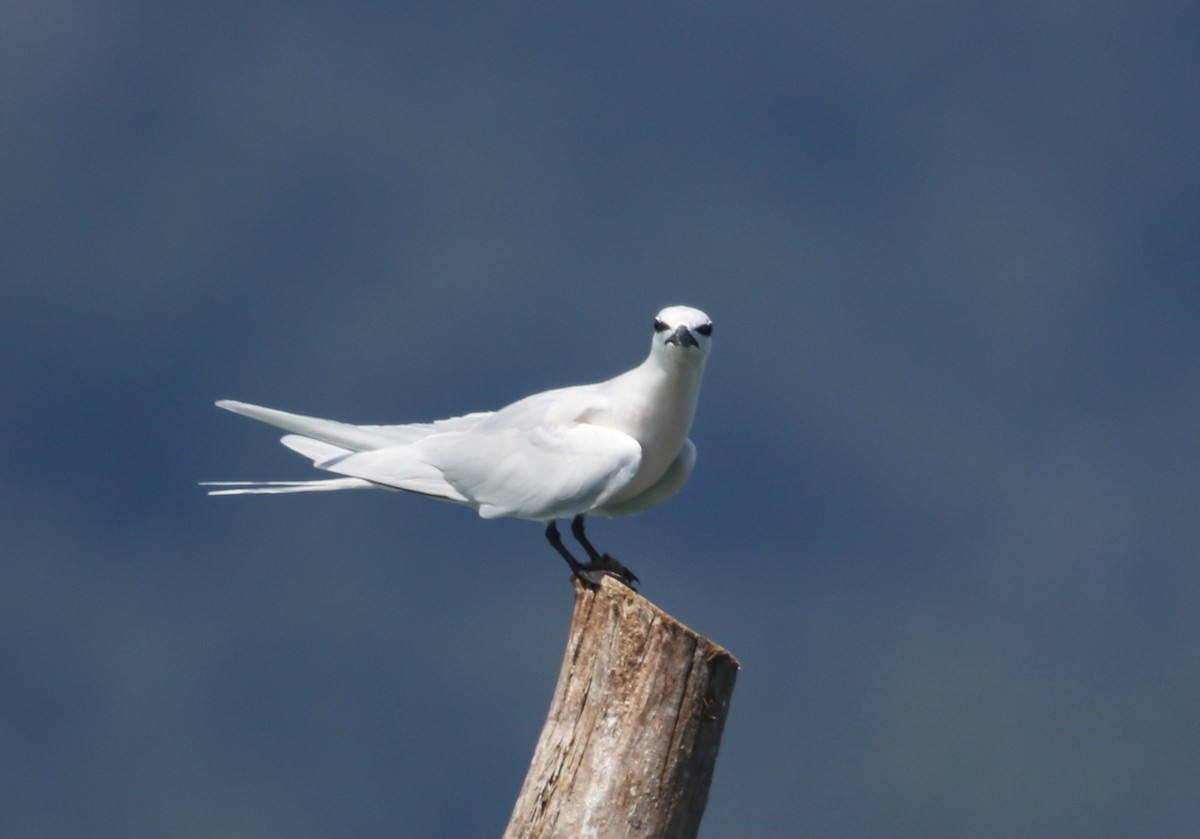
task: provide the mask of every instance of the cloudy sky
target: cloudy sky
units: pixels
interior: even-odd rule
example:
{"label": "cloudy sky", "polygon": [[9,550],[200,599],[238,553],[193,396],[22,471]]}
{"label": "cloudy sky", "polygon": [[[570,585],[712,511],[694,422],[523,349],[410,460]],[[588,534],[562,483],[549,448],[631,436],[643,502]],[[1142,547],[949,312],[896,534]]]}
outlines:
{"label": "cloudy sky", "polygon": [[639,572],[646,597],[732,651],[743,663],[701,836],[1125,837],[1183,835],[1200,821],[1200,435],[1200,58],[1195,3],[648,4],[174,3],[19,0],[0,6],[0,329],[3,333],[0,609],[0,834],[13,837],[495,837],[504,828],[549,703],[573,603],[565,569],[530,522],[478,520],[469,510],[389,493],[212,499],[197,480],[311,477],[270,430],[212,407],[223,396],[357,422],[419,421],[498,406],[535,390],[609,377],[643,358],[655,311],[671,302],[703,307],[717,327],[694,437],[700,457],[690,485],[665,507],[591,527],[596,541]]}

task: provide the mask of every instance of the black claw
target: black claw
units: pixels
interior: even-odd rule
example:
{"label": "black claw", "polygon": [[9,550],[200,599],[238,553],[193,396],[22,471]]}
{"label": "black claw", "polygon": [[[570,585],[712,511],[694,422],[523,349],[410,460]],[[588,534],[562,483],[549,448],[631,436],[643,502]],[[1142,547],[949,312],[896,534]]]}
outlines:
{"label": "black claw", "polygon": [[631,588],[637,589],[635,583],[639,582],[639,578],[629,569],[609,554],[606,553],[600,556],[594,564],[598,566],[611,576],[613,576]]}
{"label": "black claw", "polygon": [[575,577],[587,587],[594,590],[599,587],[603,577],[609,576],[636,591],[637,576],[611,557],[604,555],[603,559],[612,561],[601,564],[596,563],[580,564],[572,570]]}
{"label": "black claw", "polygon": [[608,574],[600,569],[589,568],[588,566],[581,565],[573,571],[573,577],[578,580],[587,589],[594,591],[599,588],[604,577]]}
{"label": "black claw", "polygon": [[572,522],[572,533],[587,553],[590,562],[585,564],[578,562],[563,544],[555,522],[551,520],[546,529],[546,536],[549,542],[568,564],[572,571],[573,576],[589,589],[597,589],[604,576],[611,576],[636,591],[637,576],[609,554],[601,555],[591,544],[584,532],[583,515],[577,515]]}

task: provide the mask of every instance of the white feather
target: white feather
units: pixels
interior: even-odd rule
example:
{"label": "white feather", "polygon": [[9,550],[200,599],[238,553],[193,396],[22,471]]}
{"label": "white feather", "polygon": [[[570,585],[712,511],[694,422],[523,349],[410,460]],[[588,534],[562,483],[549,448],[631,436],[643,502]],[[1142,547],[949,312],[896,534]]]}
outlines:
{"label": "white feather", "polygon": [[227,482],[210,494],[263,494],[379,487],[420,493],[471,506],[486,518],[508,516],[542,521],[585,513],[615,516],[641,511],[671,497],[687,481],[695,461],[695,447],[687,437],[693,419],[710,342],[711,323],[703,311],[677,306],[659,312],[649,355],[640,366],[605,382],[541,392],[494,412],[480,412],[434,422],[402,425],[357,425],[295,414],[231,400],[218,401],[218,406],[286,430],[282,443],[313,461],[316,467],[347,477],[309,482]]}
{"label": "white feather", "polygon": [[339,478],[307,481],[260,481],[202,482],[201,486],[214,486],[225,487],[224,489],[210,490],[209,495],[270,494],[321,491],[330,491],[365,488],[371,488],[375,485],[365,480],[354,478]]}

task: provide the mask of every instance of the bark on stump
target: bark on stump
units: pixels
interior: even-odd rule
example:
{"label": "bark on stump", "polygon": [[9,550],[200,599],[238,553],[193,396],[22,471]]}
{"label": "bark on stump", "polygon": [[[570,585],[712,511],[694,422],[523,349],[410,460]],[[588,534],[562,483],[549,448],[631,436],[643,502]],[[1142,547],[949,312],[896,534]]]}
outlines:
{"label": "bark on stump", "polygon": [[578,586],[575,609],[565,656],[550,711],[503,839],[619,839],[623,837],[654,839],[689,839],[697,834],[739,665],[725,649],[696,634],[626,587],[607,578],[596,592]]}

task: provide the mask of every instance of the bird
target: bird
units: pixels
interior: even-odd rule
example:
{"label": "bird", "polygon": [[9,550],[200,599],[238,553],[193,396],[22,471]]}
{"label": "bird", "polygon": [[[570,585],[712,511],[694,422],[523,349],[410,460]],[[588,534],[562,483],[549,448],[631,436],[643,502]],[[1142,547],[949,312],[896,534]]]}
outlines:
{"label": "bird", "polygon": [[[545,523],[545,537],[584,587],[595,589],[606,575],[636,589],[637,576],[608,553],[601,554],[586,536],[584,520],[589,514],[613,518],[644,511],[674,496],[689,478],[696,463],[696,447],[689,438],[711,342],[712,320],[701,310],[675,304],[656,313],[649,353],[640,365],[602,382],[551,389],[527,396],[497,410],[476,412],[426,423],[391,425],[358,425],[287,412],[233,400],[218,400],[216,406],[285,430],[281,443],[312,461],[315,467],[342,477],[304,481],[206,481],[210,495],[266,494],[377,488],[410,492],[471,507],[484,519],[508,517]],[[571,531],[588,558],[580,562],[564,544],[556,524],[559,518],[571,518]]]}

